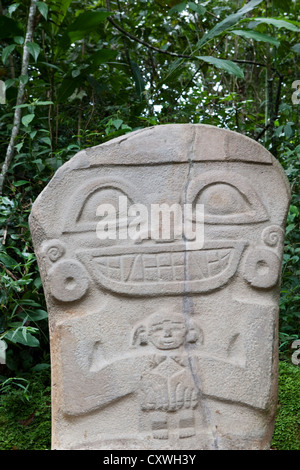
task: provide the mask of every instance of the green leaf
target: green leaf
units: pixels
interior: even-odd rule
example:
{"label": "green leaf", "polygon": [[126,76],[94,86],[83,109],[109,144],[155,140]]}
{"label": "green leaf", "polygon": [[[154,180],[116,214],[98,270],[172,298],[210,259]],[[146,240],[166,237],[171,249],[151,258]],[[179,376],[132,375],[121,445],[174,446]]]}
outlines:
{"label": "green leaf", "polygon": [[201,5],[197,4],[193,2],[188,2],[188,5],[190,9],[194,11],[199,15],[204,15],[206,11],[206,8]]}
{"label": "green leaf", "polygon": [[230,74],[234,75],[240,78],[244,78],[244,74],[241,68],[235,63],[229,60],[221,59],[216,58],[211,56],[198,56],[198,59],[202,60],[215,66],[216,67],[224,70]]}
{"label": "green leaf", "polygon": [[123,120],[121,119],[116,119],[112,121],[112,123],[117,130],[120,128],[123,123]]}
{"label": "green leaf", "polygon": [[219,35],[225,31],[230,27],[239,22],[243,17],[247,13],[252,10],[264,0],[252,0],[242,8],[235,13],[230,15],[220,22],[218,23],[200,39],[197,44],[197,50],[213,38]]}
{"label": "green leaf", "polygon": [[69,48],[71,43],[84,38],[89,34],[94,31],[96,31],[100,23],[104,21],[111,13],[104,11],[97,12],[89,11],[83,13],[77,17],[77,19],[66,29],[59,42],[56,54],[59,54]]}
{"label": "green leaf", "polygon": [[63,21],[65,16],[72,1],[73,0],[56,0],[51,2],[51,14],[52,24],[51,22],[52,32],[53,36],[54,36],[59,32],[60,26]]}
{"label": "green leaf", "polygon": [[35,61],[36,62],[41,50],[40,46],[37,44],[33,42],[30,42],[26,43],[26,46],[29,51],[30,55],[31,54]]}
{"label": "green leaf", "polygon": [[11,4],[8,8],[8,12],[11,17],[12,13],[14,13],[20,5],[20,3],[15,3]]}
{"label": "green leaf", "polygon": [[257,41],[260,41],[269,43],[273,44],[277,47],[281,46],[280,45],[280,41],[271,36],[254,31],[250,30],[232,30],[231,32],[239,36],[249,39],[253,39]]}
{"label": "green leaf", "polygon": [[139,67],[137,63],[133,61],[130,61],[132,71],[136,87],[136,90],[139,97],[141,100],[143,97],[143,93],[145,89],[145,84]]}
{"label": "green leaf", "polygon": [[18,265],[18,262],[11,257],[6,253],[4,252],[0,252],[0,263],[5,266],[9,268],[13,268]]}
{"label": "green leaf", "polygon": [[14,186],[18,187],[16,186],[20,186],[28,183],[28,181],[24,180],[19,180],[13,183],[14,185]]}
{"label": "green leaf", "polygon": [[45,19],[47,20],[48,14],[48,5],[45,3],[41,1],[38,1],[37,3],[37,7],[40,12]]}
{"label": "green leaf", "polygon": [[263,0],[251,0],[243,6],[237,13],[244,15],[249,12],[251,11],[257,6],[261,3],[262,3]]}
{"label": "green leaf", "polygon": [[282,20],[271,18],[252,18],[252,20],[261,23],[270,24],[278,28],[283,28],[296,32],[300,32],[300,29],[295,25],[294,24],[284,20]]}
{"label": "green leaf", "polygon": [[68,76],[66,76],[63,80],[59,88],[58,89],[57,97],[59,102],[65,102],[69,96],[71,96],[77,87],[80,82],[80,77],[79,77],[75,79]]}
{"label": "green leaf", "polygon": [[299,54],[300,54],[300,43],[297,44],[292,47],[292,49],[293,51]]}
{"label": "green leaf", "polygon": [[284,126],[284,132],[286,137],[289,138],[293,135],[293,130],[292,126],[288,123]]}
{"label": "green leaf", "polygon": [[37,130],[33,130],[35,131],[31,131],[29,134],[31,139],[33,140],[35,137],[37,133]]}
{"label": "green leaf", "polygon": [[5,86],[6,90],[15,84],[16,80],[17,79],[9,79],[5,81]]}
{"label": "green leaf", "polygon": [[110,17],[110,12],[104,11],[100,11],[96,12],[92,11],[88,11],[79,15],[75,21],[68,27],[68,34],[71,42],[82,39],[84,37],[88,34],[94,31],[99,27],[99,23],[103,22],[109,15]]}
{"label": "green leaf", "polygon": [[186,9],[187,5],[186,2],[181,2],[183,3],[180,3],[174,6],[169,10],[168,14],[179,13]]}
{"label": "green leaf", "polygon": [[27,103],[28,104],[23,104],[14,106],[14,109],[23,108],[27,108],[31,105]]}
{"label": "green leaf", "polygon": [[40,139],[42,142],[51,147],[51,139],[48,137],[44,137]]}
{"label": "green leaf", "polygon": [[18,153],[19,153],[23,146],[24,142],[22,142],[16,145],[15,146],[16,149]]}
{"label": "green leaf", "polygon": [[34,114],[28,114],[22,117],[22,124],[26,127],[31,123],[35,116]]}
{"label": "green leaf", "polygon": [[12,44],[10,45],[5,47],[2,52],[2,61],[5,66],[6,61],[11,53],[12,53],[16,46],[16,44]]}
{"label": "green leaf", "polygon": [[30,333],[26,327],[21,327],[16,330],[9,330],[2,336],[6,339],[12,342],[13,343],[19,343],[27,346],[34,347],[38,347],[40,343],[38,339]]}
{"label": "green leaf", "polygon": [[[26,73],[26,75],[22,75],[20,76],[20,80],[22,83],[22,84],[26,85],[29,79],[29,77]],[[25,106],[27,106],[26,104]]]}
{"label": "green leaf", "polygon": [[118,54],[118,51],[111,49],[100,49],[100,50],[94,53],[89,59],[89,61],[92,66],[92,68],[97,67],[102,64],[115,59]]}
{"label": "green leaf", "polygon": [[25,318],[31,321],[39,321],[48,318],[48,314],[47,311],[40,309],[38,309],[34,311],[25,311],[18,313],[18,317],[24,320]]}
{"label": "green leaf", "polygon": [[45,106],[49,105],[53,105],[54,103],[51,101],[37,101],[33,104],[36,106],[40,106],[45,105]]}
{"label": "green leaf", "polygon": [[19,45],[22,45],[24,42],[24,37],[22,36],[16,36],[13,38],[15,43]]}
{"label": "green leaf", "polygon": [[19,24],[14,20],[4,15],[0,15],[0,39],[8,38],[22,35],[22,30]]}

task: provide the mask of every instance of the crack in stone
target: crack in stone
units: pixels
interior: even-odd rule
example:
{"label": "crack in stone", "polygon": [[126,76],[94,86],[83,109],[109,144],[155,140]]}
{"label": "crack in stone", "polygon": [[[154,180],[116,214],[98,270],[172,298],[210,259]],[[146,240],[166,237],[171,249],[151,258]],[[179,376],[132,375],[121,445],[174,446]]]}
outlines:
{"label": "crack in stone", "polygon": [[[207,424],[211,432],[213,440],[213,450],[219,450],[218,437],[216,431],[216,427],[213,422],[211,413],[202,391],[202,383],[195,362],[195,357],[191,354],[194,348],[192,344],[185,344],[184,346],[188,356],[188,362],[194,384],[196,388],[199,399],[199,405],[203,414],[205,423]],[[182,306],[182,312],[185,324],[188,328],[191,322],[189,317],[194,311],[193,297],[186,294],[187,288],[186,283],[189,282],[188,275],[189,270],[188,267],[189,260],[187,254],[187,249],[184,250],[184,281],[185,283],[184,288],[185,292],[183,297]],[[191,179],[194,163],[193,156],[194,158],[195,133],[195,129],[193,129],[193,133],[190,145],[188,160],[188,171],[187,178],[184,190],[184,205],[187,201],[187,192]],[[183,239],[186,248],[187,240],[185,235]]]}

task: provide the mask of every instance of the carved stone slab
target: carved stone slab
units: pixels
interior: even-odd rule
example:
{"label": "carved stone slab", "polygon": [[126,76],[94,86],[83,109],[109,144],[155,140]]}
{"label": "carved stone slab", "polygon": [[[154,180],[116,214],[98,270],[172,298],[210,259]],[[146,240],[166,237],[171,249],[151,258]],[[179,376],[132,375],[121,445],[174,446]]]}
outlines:
{"label": "carved stone slab", "polygon": [[[80,152],[60,168],[34,204],[30,218],[30,226],[48,306],[52,365],[52,449],[268,449],[272,435],[277,399],[277,336],[278,306],[284,231],[290,196],[289,186],[283,170],[273,156],[258,143],[237,133],[205,125],[176,124],[147,128]],[[157,222],[153,233],[134,225],[139,212],[164,205],[175,208],[189,207],[189,225],[203,237],[197,245],[185,236],[175,236],[175,229],[167,238],[161,235],[162,222]],[[198,208],[204,208],[203,217],[197,218]],[[115,208],[110,218],[104,208]]]}

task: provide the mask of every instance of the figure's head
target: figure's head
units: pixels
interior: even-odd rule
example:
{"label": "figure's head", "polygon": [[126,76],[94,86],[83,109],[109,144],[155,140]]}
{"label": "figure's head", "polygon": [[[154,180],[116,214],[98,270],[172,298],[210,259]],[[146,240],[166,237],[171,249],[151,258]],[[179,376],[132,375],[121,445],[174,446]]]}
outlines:
{"label": "figure's head", "polygon": [[158,349],[163,350],[170,350],[179,348],[186,343],[194,343],[199,339],[200,329],[196,329],[195,325],[187,325],[184,316],[178,313],[163,312],[164,311],[150,315],[141,325],[140,323],[134,332],[133,343],[141,345],[150,343]]}
{"label": "figure's head", "polygon": [[183,317],[179,315],[166,314],[162,316],[158,314],[154,314],[149,318],[148,323],[148,339],[156,348],[164,350],[175,349],[183,345],[185,340],[186,334],[186,328]]}

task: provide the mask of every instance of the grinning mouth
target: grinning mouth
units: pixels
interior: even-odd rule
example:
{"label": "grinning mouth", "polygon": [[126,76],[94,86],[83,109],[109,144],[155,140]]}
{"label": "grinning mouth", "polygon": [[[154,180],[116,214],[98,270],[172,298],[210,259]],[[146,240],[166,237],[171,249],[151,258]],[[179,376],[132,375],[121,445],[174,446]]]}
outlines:
{"label": "grinning mouth", "polygon": [[236,272],[246,242],[242,241],[238,242],[219,241],[211,242],[198,251],[184,251],[182,244],[174,244],[169,246],[166,252],[166,246],[156,245],[140,247],[112,247],[100,250],[94,250],[76,253],[99,285],[114,292],[133,295],[160,295],[208,292],[224,285]]}

